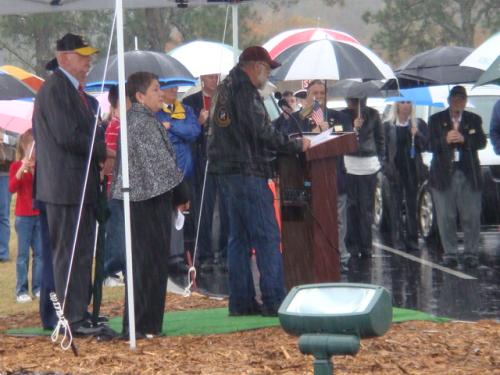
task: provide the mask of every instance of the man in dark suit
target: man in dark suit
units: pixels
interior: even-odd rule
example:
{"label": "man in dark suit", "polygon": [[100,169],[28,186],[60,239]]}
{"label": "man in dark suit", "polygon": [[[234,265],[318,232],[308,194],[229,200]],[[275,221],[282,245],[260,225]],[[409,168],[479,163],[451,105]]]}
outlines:
{"label": "man in dark suit", "polygon": [[456,86],[451,89],[448,99],[449,108],[431,116],[429,120],[430,150],[433,154],[430,170],[429,182],[431,187],[436,213],[441,242],[444,249],[443,265],[450,267],[456,267],[458,263],[456,216],[457,209],[464,234],[464,257],[465,265],[475,267],[478,263],[478,253],[480,233],[481,191],[482,185],[478,151],[486,147],[486,138],[483,130],[481,117],[473,113],[464,110],[467,100],[467,94],[465,88],[461,86]]}
{"label": "man in dark suit", "polygon": [[[92,47],[79,35],[67,34],[58,40],[56,56],[58,67],[51,76],[47,79],[36,97],[33,121],[36,140],[36,175],[35,198],[45,204],[53,264],[55,287],[59,301],[64,304],[64,313],[74,332],[79,333],[86,322],[87,314],[87,306],[90,300],[91,272],[96,219],[93,207],[97,200],[99,185],[99,163],[105,160],[106,151],[101,130],[97,135],[90,155],[94,129],[97,124],[94,103],[82,90],[90,66],[91,56],[99,51]],[[82,196],[86,196],[81,207]]]}

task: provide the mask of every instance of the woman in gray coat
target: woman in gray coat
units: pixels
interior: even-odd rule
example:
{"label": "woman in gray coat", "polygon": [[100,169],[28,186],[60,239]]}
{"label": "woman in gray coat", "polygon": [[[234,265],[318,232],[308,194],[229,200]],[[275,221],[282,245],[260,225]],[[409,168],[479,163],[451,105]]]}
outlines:
{"label": "woman in gray coat", "polygon": [[[153,73],[139,72],[131,75],[127,83],[127,94],[133,104],[127,114],[130,191],[130,205],[134,283],[135,315],[136,332],[139,338],[149,334],[155,335],[161,333],[165,304],[167,277],[167,263],[169,252],[171,221],[171,213],[174,207],[188,205],[188,197],[183,182],[183,174],[176,168],[175,154],[168,137],[167,131],[160,122],[156,120],[155,114],[161,108],[162,96],[158,79]],[[121,163],[117,161],[115,177],[112,187],[112,195],[114,199],[123,199]],[[126,300],[123,324],[124,335],[128,336],[128,318],[127,303]]]}

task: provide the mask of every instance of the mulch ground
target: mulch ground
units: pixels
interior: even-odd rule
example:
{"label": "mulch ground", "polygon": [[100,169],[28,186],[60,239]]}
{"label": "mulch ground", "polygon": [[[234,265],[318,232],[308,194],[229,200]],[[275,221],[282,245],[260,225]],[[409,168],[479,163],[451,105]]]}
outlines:
{"label": "mulch ground", "polygon": [[[76,357],[69,351],[65,352],[56,344],[51,343],[49,337],[22,338],[0,335],[0,374],[205,374],[313,374],[312,357],[302,355],[298,350],[296,337],[289,336],[278,327],[227,334],[203,336],[162,337],[138,341],[136,350],[131,351],[126,341],[99,342],[91,338],[75,339],[80,356]],[[335,374],[500,374],[500,323],[494,321],[435,323],[417,321],[393,325],[387,334],[379,338],[362,340],[360,352],[354,357],[340,356],[334,358]],[[169,295],[167,299],[167,307],[170,311],[225,306],[226,302],[195,295],[189,298]],[[35,326],[39,324],[37,314],[8,316],[0,321],[0,330],[17,327]],[[122,306],[117,303],[109,303],[102,308],[104,313],[111,315],[121,315]]]}

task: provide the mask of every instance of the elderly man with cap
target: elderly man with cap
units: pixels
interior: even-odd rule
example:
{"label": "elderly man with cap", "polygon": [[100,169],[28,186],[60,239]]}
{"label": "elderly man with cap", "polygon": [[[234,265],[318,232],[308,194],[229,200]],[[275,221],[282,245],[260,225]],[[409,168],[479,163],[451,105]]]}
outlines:
{"label": "elderly man with cap", "polygon": [[483,130],[481,117],[473,113],[464,110],[467,102],[467,94],[464,86],[456,86],[451,89],[448,99],[449,108],[433,115],[429,118],[430,150],[433,154],[430,170],[429,181],[437,216],[437,220],[441,242],[444,250],[443,265],[450,267],[464,266],[458,257],[456,216],[458,210],[459,217],[464,234],[464,247],[463,260],[468,267],[476,267],[478,263],[478,255],[480,235],[481,189],[482,185],[478,151],[486,147],[486,138]]}
{"label": "elderly man with cap", "polygon": [[[228,214],[229,220],[228,266],[229,272],[229,314],[234,316],[260,314],[271,316],[276,314],[285,294],[282,260],[279,247],[280,241],[279,231],[273,206],[273,195],[268,186],[268,178],[272,176],[271,157],[273,152],[299,153],[308,149],[310,142],[306,139],[289,140],[286,136],[272,127],[261,96],[258,90],[264,88],[271,70],[281,65],[272,59],[263,47],[253,46],[244,50],[239,58],[239,62],[219,86],[212,102],[209,120],[208,151],[209,173],[216,174]],[[255,249],[260,277],[260,285],[263,305],[259,306],[256,301],[250,262],[250,249]]]}
{"label": "elderly man with cap", "polygon": [[[80,36],[68,33],[57,41],[56,64],[52,64],[55,69],[52,75],[45,81],[36,98],[33,119],[36,142],[36,177],[35,196],[37,200],[45,204],[52,253],[55,287],[59,301],[65,305],[64,313],[71,326],[73,333],[80,334],[89,333],[87,320],[87,306],[90,300],[91,270],[94,244],[96,219],[94,209],[98,197],[99,179],[99,163],[105,160],[106,152],[102,131],[98,131],[95,141],[93,138],[94,128],[97,123],[94,109],[95,103],[83,92],[82,88],[89,70],[92,56],[99,51],[91,46]],[[80,211],[80,204],[83,196],[85,197]],[[75,237],[76,244],[73,252]]]}

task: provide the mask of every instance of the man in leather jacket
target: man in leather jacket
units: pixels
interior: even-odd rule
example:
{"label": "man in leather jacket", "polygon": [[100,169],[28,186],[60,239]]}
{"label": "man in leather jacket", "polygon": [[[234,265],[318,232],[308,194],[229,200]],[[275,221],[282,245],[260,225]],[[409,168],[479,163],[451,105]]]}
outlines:
{"label": "man in leather jacket", "polygon": [[[213,99],[209,119],[208,152],[209,173],[217,175],[222,197],[228,210],[229,224],[228,264],[229,274],[229,315],[249,315],[261,313],[265,315],[276,315],[285,293],[282,258],[279,250],[280,236],[273,206],[273,195],[268,186],[267,180],[272,174],[270,159],[270,151],[297,153],[306,150],[311,143],[306,139],[290,140],[272,126],[258,89],[265,86],[271,70],[281,65],[271,59],[267,51],[261,47],[253,46],[243,51],[236,66],[219,86]],[[256,301],[250,262],[250,249],[255,249],[259,271],[263,305],[259,306]]]}
{"label": "man in leather jacket", "polygon": [[478,265],[478,254],[480,235],[481,192],[482,183],[478,151],[486,147],[486,137],[483,130],[481,117],[473,113],[464,110],[467,100],[467,94],[465,88],[461,86],[456,86],[451,89],[448,99],[449,108],[431,116],[429,120],[430,150],[433,154],[429,175],[429,182],[432,192],[441,242],[444,250],[443,265],[450,267],[458,267],[458,260],[456,217],[458,211],[464,235],[464,261],[467,266],[474,267]]}

